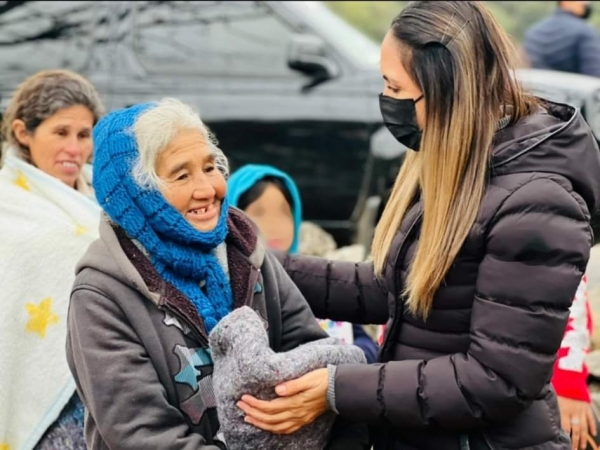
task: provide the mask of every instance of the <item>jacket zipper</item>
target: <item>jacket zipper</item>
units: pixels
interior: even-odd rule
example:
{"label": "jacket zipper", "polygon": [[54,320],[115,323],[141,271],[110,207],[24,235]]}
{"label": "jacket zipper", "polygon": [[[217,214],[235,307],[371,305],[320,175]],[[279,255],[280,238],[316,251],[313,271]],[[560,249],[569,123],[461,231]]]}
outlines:
{"label": "jacket zipper", "polygon": [[[162,303],[159,308],[167,311],[174,316],[181,322],[187,326],[194,338],[198,340],[200,344],[207,348],[209,347],[208,338],[202,333],[181,314],[167,303]],[[260,269],[257,269],[252,266],[252,272],[250,280],[250,289],[244,303],[245,306],[252,306],[253,302],[255,287],[260,275]],[[161,293],[161,298],[163,297],[163,293]]]}
{"label": "jacket zipper", "polygon": [[[423,214],[422,209],[411,224],[399,246],[398,255],[395,260],[391,270],[395,270],[398,261],[405,256],[407,249],[405,246],[406,241],[421,218]],[[386,334],[386,338],[382,346],[381,352],[381,356],[385,356],[390,344],[390,337],[394,335],[397,328],[397,324],[402,320],[396,318],[392,323],[390,328]],[[494,448],[487,436],[484,433],[482,436],[489,450],[494,450]],[[404,302],[401,306],[396,308],[396,315],[403,314],[404,306]],[[394,283],[395,293],[398,293],[397,279],[394,274]],[[401,300],[399,297],[397,301]]]}
{"label": "jacket zipper", "polygon": [[162,283],[159,304],[159,309],[165,310],[176,317],[180,321],[187,326],[194,338],[196,338],[203,347],[209,348],[209,344],[208,339],[200,330],[183,316],[183,314],[180,314],[178,310],[174,308],[169,304],[161,301],[165,297],[165,293],[166,283],[163,281]]}
{"label": "jacket zipper", "polygon": [[176,310],[172,308],[168,305],[163,305],[159,308],[165,310],[175,317],[184,325],[190,330],[190,334],[205,348],[209,348],[209,343],[207,338],[199,331],[198,331],[196,327],[184,317]]}
{"label": "jacket zipper", "polygon": [[[252,272],[250,277],[249,290],[243,305],[251,307],[253,303],[255,293],[255,289],[259,279],[260,275],[260,270],[251,265],[251,270]],[[262,287],[262,288],[264,292],[264,287]]]}
{"label": "jacket zipper", "polygon": [[[403,314],[404,306],[403,298],[398,297],[396,300],[396,310],[395,312],[396,316],[392,322],[389,330],[387,331],[386,336],[381,349],[381,356],[385,356],[390,347],[390,337],[394,335],[399,323],[402,318],[398,319],[398,315]],[[405,256],[407,249],[405,245],[408,238],[423,215],[423,211],[421,210],[411,224],[406,233],[399,246],[398,255],[393,262],[391,270],[395,271],[397,263]],[[397,277],[394,272],[394,295],[398,295]],[[399,308],[398,306],[398,302],[402,302]]]}
{"label": "jacket zipper", "polygon": [[485,433],[482,433],[482,436],[485,442],[489,448],[491,450],[495,450],[495,448],[490,441]]}

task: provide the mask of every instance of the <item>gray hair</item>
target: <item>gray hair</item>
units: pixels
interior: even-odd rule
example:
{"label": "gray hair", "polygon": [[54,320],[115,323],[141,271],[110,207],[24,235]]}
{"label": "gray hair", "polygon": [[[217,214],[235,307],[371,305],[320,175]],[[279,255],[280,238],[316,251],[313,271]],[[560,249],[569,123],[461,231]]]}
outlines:
{"label": "gray hair", "polygon": [[198,112],[190,106],[172,98],[164,98],[153,107],[142,113],[137,119],[132,129],[138,148],[139,158],[131,171],[134,179],[139,186],[145,188],[159,188],[163,183],[156,172],[155,164],[159,154],[167,148],[170,143],[182,129],[190,129],[200,131],[215,157],[215,163],[217,168],[227,180],[229,173],[229,165],[226,157],[218,147],[215,138],[200,118]]}
{"label": "gray hair", "polygon": [[36,73],[22,82],[13,95],[4,114],[2,126],[2,134],[8,145],[4,146],[3,153],[7,152],[8,148],[15,147],[26,161],[31,162],[29,149],[17,140],[12,127],[13,122],[18,119],[23,121],[28,132],[33,133],[40,124],[60,110],[78,105],[88,108],[94,117],[94,126],[104,113],[104,109],[97,92],[93,85],[86,79],[77,73],[67,70],[49,70]]}

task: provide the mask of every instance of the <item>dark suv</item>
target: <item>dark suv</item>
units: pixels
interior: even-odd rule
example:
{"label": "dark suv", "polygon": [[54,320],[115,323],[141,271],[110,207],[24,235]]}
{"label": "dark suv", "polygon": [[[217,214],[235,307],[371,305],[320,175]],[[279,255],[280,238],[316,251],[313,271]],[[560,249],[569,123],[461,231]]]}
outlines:
{"label": "dark suv", "polygon": [[377,67],[379,55],[378,47],[318,2],[157,1],[93,2],[74,1],[50,2],[0,2],[0,96],[4,108],[13,89],[26,77],[42,69],[67,68],[80,72],[95,84],[108,110],[172,95],[197,107],[205,121],[214,132],[234,169],[246,163],[269,163],[289,172],[299,185],[306,219],[313,220],[333,232],[340,243],[367,239],[378,197],[394,170],[389,161],[397,161],[405,149],[395,141],[382,125],[377,99],[382,83]]}
{"label": "dark suv", "polygon": [[[200,1],[70,1],[52,2],[0,1],[0,110],[5,106],[13,89],[26,77],[42,69],[68,68],[83,74],[95,84],[108,110],[172,95],[196,106],[219,140],[234,169],[246,163],[270,163],[290,173],[300,187],[306,219],[313,220],[332,232],[341,245],[352,241],[369,244],[380,198],[397,172],[406,149],[394,140],[382,124],[377,97],[383,85],[378,69],[379,47],[318,2]],[[535,91],[559,100],[568,100],[583,108],[600,137],[600,83],[592,78],[524,70],[518,74]]]}

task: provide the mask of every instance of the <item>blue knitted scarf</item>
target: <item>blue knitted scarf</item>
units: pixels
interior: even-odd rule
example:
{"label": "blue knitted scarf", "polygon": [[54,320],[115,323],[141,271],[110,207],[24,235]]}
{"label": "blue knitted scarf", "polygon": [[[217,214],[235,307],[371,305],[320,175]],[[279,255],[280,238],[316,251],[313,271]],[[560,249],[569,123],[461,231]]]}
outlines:
{"label": "blue knitted scarf", "polygon": [[[150,255],[153,265],[161,276],[184,294],[196,308],[209,333],[219,320],[231,311],[233,302],[230,283],[212,250],[224,241],[228,231],[227,225],[228,205],[227,200],[223,199],[218,225],[211,232],[200,232],[187,222],[183,215],[170,205],[157,189],[140,188],[131,174],[138,157],[138,150],[133,131],[136,118],[148,109],[155,107],[156,103],[145,103],[112,112],[99,121],[93,131],[94,148],[93,186],[97,200],[107,215],[126,232],[129,237],[138,240]],[[200,288],[200,281],[205,281],[204,290]]]}

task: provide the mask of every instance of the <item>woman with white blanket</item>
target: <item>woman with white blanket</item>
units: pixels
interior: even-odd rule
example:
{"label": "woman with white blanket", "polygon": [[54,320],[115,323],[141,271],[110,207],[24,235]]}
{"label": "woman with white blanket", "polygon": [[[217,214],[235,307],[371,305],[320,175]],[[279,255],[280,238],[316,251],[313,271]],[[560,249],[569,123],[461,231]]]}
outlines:
{"label": "woman with white blanket", "polygon": [[3,133],[5,141],[0,172],[0,272],[3,277],[0,314],[0,450],[63,449],[84,449],[83,426],[83,407],[75,391],[75,385],[66,362],[65,351],[67,312],[76,263],[91,242],[97,238],[100,212],[92,193],[89,162],[93,148],[91,131],[103,112],[97,92],[86,79],[70,71],[57,70],[40,72],[25,80],[14,94],[4,116]]}

